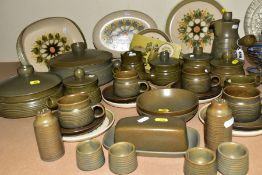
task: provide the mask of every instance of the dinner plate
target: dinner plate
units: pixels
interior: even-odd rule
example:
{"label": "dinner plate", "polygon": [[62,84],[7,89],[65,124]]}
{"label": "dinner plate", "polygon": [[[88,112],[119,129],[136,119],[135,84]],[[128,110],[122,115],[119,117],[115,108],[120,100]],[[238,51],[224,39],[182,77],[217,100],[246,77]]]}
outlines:
{"label": "dinner plate", "polygon": [[158,29],[150,28],[149,29],[145,29],[137,33],[140,35],[143,35],[149,37],[150,37],[161,40],[161,41],[170,42],[171,42],[170,38],[169,37],[166,33]]}
{"label": "dinner plate", "polygon": [[[239,128],[239,124],[235,124],[234,122],[233,127],[232,134],[233,136],[246,137],[262,135],[262,129],[252,130],[240,130],[239,130],[235,128]],[[204,119],[205,121],[207,107],[211,104],[209,103],[202,107],[199,111],[198,116],[201,122],[204,124],[205,123]],[[258,118],[260,125],[261,128],[262,124],[262,115],[259,120]],[[241,128],[243,129],[243,125],[241,125]],[[246,125],[245,123],[244,125]]]}
{"label": "dinner plate", "polygon": [[178,43],[176,44],[181,44],[182,48],[182,53],[192,53],[194,46],[200,46],[204,48],[204,51],[210,53],[212,48],[213,33],[209,32],[208,28],[211,21],[223,18],[222,17],[222,11],[223,7],[218,3],[214,0],[210,1],[211,0],[183,0],[175,6],[169,15],[166,24],[166,32],[170,37],[172,41]]}
{"label": "dinner plate", "polygon": [[[137,149],[136,151],[138,156],[156,157],[183,157],[185,153],[186,152],[163,152],[157,151],[139,150]],[[188,149],[199,145],[199,134],[197,130],[193,128],[187,127],[188,146]],[[114,137],[115,127],[110,128],[107,132],[106,132],[103,138],[103,146],[107,149],[109,149],[111,145],[112,145],[116,142],[114,142]]]}
{"label": "dinner plate", "polygon": [[244,20],[244,30],[246,35],[251,34],[257,35],[261,35],[262,21],[262,14],[261,16],[262,10],[262,0],[253,0],[247,9]]}
{"label": "dinner plate", "polygon": [[113,124],[115,119],[114,118],[114,114],[110,111],[106,109],[106,117],[102,124],[96,129],[91,132],[82,133],[81,135],[69,136],[63,136],[62,139],[63,141],[68,142],[77,142],[89,139],[91,139],[98,136],[102,134],[110,128]]}
{"label": "dinner plate", "polygon": [[48,72],[48,64],[51,59],[57,55],[71,50],[70,45],[75,42],[86,42],[84,36],[82,32],[76,23],[70,19],[62,17],[48,17],[50,18],[45,18],[32,23],[24,28],[18,37],[16,46],[18,57],[22,65],[26,65],[31,64],[37,72]]}
{"label": "dinner plate", "polygon": [[157,28],[157,26],[153,19],[147,15],[141,12],[132,10],[120,10],[122,11],[117,11],[109,14],[98,21],[93,30],[93,43],[97,49],[105,50],[111,52],[115,58],[120,58],[120,54],[124,52],[129,50],[129,48],[133,35],[147,28]]}

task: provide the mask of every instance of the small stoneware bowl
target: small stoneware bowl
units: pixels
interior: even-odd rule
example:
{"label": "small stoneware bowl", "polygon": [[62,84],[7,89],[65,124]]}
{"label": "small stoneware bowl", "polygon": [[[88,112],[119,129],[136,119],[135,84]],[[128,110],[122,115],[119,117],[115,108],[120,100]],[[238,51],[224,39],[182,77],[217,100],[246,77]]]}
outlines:
{"label": "small stoneware bowl", "polygon": [[93,118],[98,118],[103,116],[105,112],[105,109],[103,105],[99,103],[91,106],[91,102],[89,96],[84,94],[78,93],[79,94],[75,94],[67,95],[62,97],[57,101],[58,109],[58,118],[61,126],[65,128],[76,128],[84,126],[90,123],[95,119]]}
{"label": "small stoneware bowl", "polygon": [[105,162],[105,159],[101,143],[99,141],[95,140],[88,140],[79,143],[76,148],[76,158],[77,166],[80,170],[89,171],[97,169],[103,166]]}
{"label": "small stoneware bowl", "polygon": [[149,84],[145,81],[143,80],[139,80],[137,72],[132,70],[127,70],[125,71],[119,71],[114,74],[114,80],[113,84],[114,94],[119,97],[123,97],[123,98],[136,96],[139,94],[149,90],[150,88]]}
{"label": "small stoneware bowl", "polygon": [[196,113],[198,109],[198,98],[195,93],[192,92],[187,90],[181,89],[172,88],[168,88],[164,89],[156,89],[149,91],[146,92],[138,96],[136,103],[137,111],[140,115],[153,116],[157,116],[161,117],[166,116],[178,117],[183,119],[186,121],[190,120]]}
{"label": "small stoneware bowl", "polygon": [[137,160],[136,150],[134,145],[128,142],[120,142],[113,144],[109,149],[109,167],[112,172],[118,174],[127,174],[132,172],[136,169],[138,165]]}
{"label": "small stoneware bowl", "polygon": [[260,77],[256,76],[248,75],[230,75],[232,76],[228,76],[225,81],[224,84],[226,86],[234,85],[239,86],[246,86],[251,87],[249,86],[256,87],[260,85]]}
{"label": "small stoneware bowl", "polygon": [[224,88],[222,97],[226,100],[227,100],[229,106],[232,110],[233,117],[236,122],[249,122],[254,121],[260,117],[261,109],[261,105],[260,92],[257,88],[253,87],[237,86],[235,86],[231,85],[233,86],[228,86]]}
{"label": "small stoneware bowl", "polygon": [[185,155],[184,167],[184,171],[185,175],[216,175],[217,173],[216,155],[215,152],[209,149],[205,148],[197,147],[195,147],[188,150],[187,151]]}
{"label": "small stoneware bowl", "polygon": [[217,151],[217,155],[218,171],[225,175],[246,175],[248,171],[249,167],[249,156],[248,149],[243,145],[238,143],[232,142],[224,142],[219,145]]}

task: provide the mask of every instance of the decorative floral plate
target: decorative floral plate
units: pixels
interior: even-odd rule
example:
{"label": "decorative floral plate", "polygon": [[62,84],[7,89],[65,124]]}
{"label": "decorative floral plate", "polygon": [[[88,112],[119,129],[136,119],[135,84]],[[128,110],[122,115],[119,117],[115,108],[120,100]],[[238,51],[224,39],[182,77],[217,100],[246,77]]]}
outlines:
{"label": "decorative floral plate", "polygon": [[118,11],[111,13],[100,20],[95,26],[93,32],[93,40],[94,44],[97,49],[105,50],[111,52],[115,58],[119,58],[121,53],[129,50],[129,46],[131,42],[133,35],[147,28],[157,28],[156,24],[151,17],[143,13],[137,11],[129,10],[121,10],[123,11]]}
{"label": "decorative floral plate", "polygon": [[253,0],[249,6],[246,12],[244,22],[244,27],[245,33],[246,35],[250,34],[259,35],[262,33],[262,0]]}
{"label": "decorative floral plate", "polygon": [[24,65],[32,64],[36,72],[48,72],[48,64],[50,60],[57,55],[71,50],[70,45],[75,42],[86,42],[84,36],[81,31],[79,27],[72,20],[62,17],[52,17],[48,18],[45,18],[37,21],[27,26],[20,34],[17,41],[17,51],[18,57],[21,63]]}
{"label": "decorative floral plate", "polygon": [[137,34],[142,35],[149,37],[155,38],[166,42],[171,42],[171,41],[168,35],[164,32],[158,29],[148,28],[150,29],[145,29],[141,31]]}
{"label": "decorative floral plate", "polygon": [[218,3],[214,0],[210,1],[211,0],[184,0],[177,5],[176,5],[169,15],[167,20],[166,27],[166,32],[170,37],[172,41],[178,44],[182,44],[182,53],[192,53],[193,47],[198,46],[203,47],[205,52],[211,52],[213,38],[213,34],[208,29],[211,21],[223,18],[222,17],[222,11],[223,7]]}

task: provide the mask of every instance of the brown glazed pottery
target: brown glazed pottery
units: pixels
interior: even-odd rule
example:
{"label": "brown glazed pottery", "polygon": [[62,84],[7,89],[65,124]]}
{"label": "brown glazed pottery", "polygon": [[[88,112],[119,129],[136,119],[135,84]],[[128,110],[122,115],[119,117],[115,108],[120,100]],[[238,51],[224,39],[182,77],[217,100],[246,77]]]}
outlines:
{"label": "brown glazed pottery", "polygon": [[85,71],[81,68],[76,68],[74,72],[74,76],[71,76],[64,79],[63,82],[65,88],[64,89],[64,93],[65,95],[77,93],[83,93],[87,94],[90,98],[91,102],[91,104],[95,104],[100,102],[102,98],[100,89],[98,86],[98,79],[96,75],[92,74],[85,74]]}
{"label": "brown glazed pottery", "polygon": [[124,97],[120,97],[114,94],[114,90],[113,85],[110,85],[103,89],[102,94],[105,99],[111,102],[120,103],[128,103],[135,102],[137,97],[137,96],[128,97],[122,98]]}
{"label": "brown glazed pottery", "polygon": [[58,120],[51,111],[46,108],[41,110],[40,110],[36,116],[36,117],[33,124],[34,128],[35,135],[39,152],[40,156],[40,158],[44,161],[52,161],[56,160],[60,158],[64,155],[65,152],[59,125]]}
{"label": "brown glazed pottery", "polygon": [[138,51],[130,50],[132,51],[127,51],[122,54],[121,55],[121,63],[115,66],[114,68],[114,72],[121,70],[135,70],[138,74],[140,79],[145,79],[145,67],[144,65],[142,52]]}
{"label": "brown glazed pottery", "polygon": [[141,115],[152,116],[157,116],[161,117],[168,116],[176,117],[184,119],[186,121],[190,120],[196,113],[198,109],[199,102],[198,101],[198,97],[192,92],[187,90],[179,89],[171,88],[173,89],[166,88],[168,89],[157,89],[149,91],[146,92],[138,96],[138,97],[136,101],[137,112]]}
{"label": "brown glazed pottery", "polygon": [[238,44],[245,47],[249,47],[253,45],[257,42],[257,40],[255,36],[256,35],[251,34],[250,35],[246,35],[241,38],[238,40]]}
{"label": "brown glazed pottery", "polygon": [[127,142],[119,142],[114,144],[109,148],[108,152],[109,156],[109,167],[110,169],[113,173],[122,175],[131,173],[132,172],[136,169],[138,165],[137,158],[136,149],[134,145],[134,144]]}
{"label": "brown glazed pottery", "polygon": [[227,86],[234,85],[239,86],[256,87],[260,85],[260,78],[258,76],[244,75],[232,75],[227,77],[224,83],[226,87]]}
{"label": "brown glazed pottery", "polygon": [[203,66],[208,68],[209,70],[210,68],[210,62],[212,58],[211,54],[203,52],[203,47],[194,47],[193,49],[193,53],[185,54],[184,53],[183,58],[184,64],[183,62],[183,67],[190,67]]}
{"label": "brown glazed pottery", "polygon": [[224,82],[226,79],[226,77],[233,75],[244,75],[245,73],[244,69],[243,68],[244,63],[234,59],[233,53],[230,51],[225,51],[222,56],[222,59],[215,59],[211,60],[210,65],[211,63],[211,73],[220,77],[220,82],[222,87],[224,86]]}
{"label": "brown glazed pottery", "polygon": [[215,152],[209,149],[200,147],[196,147],[188,149],[185,155],[184,166],[184,171],[185,175],[216,175],[217,173],[217,169],[216,156]]}
{"label": "brown glazed pottery", "polygon": [[188,150],[188,145],[186,123],[182,119],[171,117],[159,117],[137,116],[129,117],[120,119],[117,123],[115,127],[114,142],[129,142],[134,144],[137,150],[151,151],[166,152],[182,152]]}
{"label": "brown glazed pottery", "polygon": [[224,88],[223,93],[223,98],[227,100],[228,103],[230,108],[232,109],[232,113],[235,121],[238,122],[251,122],[257,120],[260,116],[261,110],[261,106],[260,91],[254,87],[236,86],[228,86]]}
{"label": "brown glazed pottery", "polygon": [[180,62],[178,60],[169,57],[169,52],[165,51],[163,51],[162,53],[161,51],[159,58],[154,59],[149,61],[150,67],[151,67],[149,76],[151,77],[149,78],[152,83],[159,86],[164,86],[169,84],[172,83],[180,81],[181,70],[180,66]]}
{"label": "brown glazed pottery", "polygon": [[62,88],[62,81],[60,77],[52,73],[44,72],[35,72],[33,67],[30,64],[25,66],[20,66],[17,70],[18,75],[4,81],[0,83],[0,116],[8,118],[19,118],[35,116],[37,111],[41,110],[46,107],[46,102],[49,97],[58,98],[63,95]]}
{"label": "brown glazed pottery", "polygon": [[237,41],[239,38],[238,30],[240,21],[239,19],[232,19],[232,12],[224,12],[222,17],[223,18],[212,22],[211,21],[210,28],[209,26],[210,31],[214,32],[214,38],[212,46],[212,50],[211,53],[213,58],[217,59],[221,59],[222,55],[224,51],[235,50],[238,48]]}
{"label": "brown glazed pottery", "polygon": [[144,80],[139,80],[137,71],[132,70],[129,70],[125,71],[119,71],[114,74],[113,89],[113,91],[116,96],[125,98],[137,96],[139,94],[149,90],[150,88],[149,84]]}
{"label": "brown glazed pottery", "polygon": [[112,57],[112,53],[105,51],[93,49],[86,49],[87,45],[83,42],[77,42],[79,43],[75,43],[71,44],[72,52],[68,52],[58,55],[52,59],[51,60],[49,66],[50,71],[55,73],[59,75],[63,78],[65,78],[74,74],[74,70],[79,67],[84,68],[85,72],[91,74],[95,74],[98,78],[99,81],[98,84],[101,85],[105,84],[113,79],[112,71],[113,67]]}
{"label": "brown glazed pottery", "polygon": [[81,170],[86,171],[90,171],[95,170],[103,166],[105,162],[105,159],[103,150],[102,146],[100,142],[96,140],[89,140],[78,143],[78,144],[76,148],[76,157],[77,167]]}
{"label": "brown glazed pottery", "polygon": [[219,86],[220,84],[220,79],[218,76],[212,75],[210,74],[209,69],[203,66],[199,66],[195,67],[183,67],[182,72],[182,88],[193,92],[199,94],[208,92],[213,87]]}
{"label": "brown glazed pottery", "polygon": [[217,151],[217,165],[218,171],[222,173],[224,175],[245,175],[248,173],[249,167],[249,153],[247,147],[239,143],[233,142],[224,142],[219,145]]}
{"label": "brown glazed pottery", "polygon": [[204,128],[204,134],[205,146],[210,149],[214,151],[216,151],[217,147],[220,143],[228,141],[232,141],[232,126],[234,122],[234,118],[232,116],[232,111],[225,100],[220,98],[219,98],[212,100],[210,105],[208,107],[206,112],[206,116]]}
{"label": "brown glazed pottery", "polygon": [[101,126],[101,125],[105,119],[106,116],[105,115],[102,117],[96,118],[89,124],[85,126],[77,128],[65,128],[61,127],[60,130],[61,130],[61,134],[66,136],[73,135],[80,135],[82,134],[91,132],[96,129],[100,126]]}
{"label": "brown glazed pottery", "polygon": [[92,122],[93,122],[94,118],[96,118],[103,117],[105,113],[105,109],[103,105],[99,103],[94,105],[91,105],[91,103],[90,99],[87,95],[79,93],[78,94],[74,94],[68,95],[62,97],[57,101],[58,109],[58,117],[60,124],[63,128],[75,128],[82,127]]}

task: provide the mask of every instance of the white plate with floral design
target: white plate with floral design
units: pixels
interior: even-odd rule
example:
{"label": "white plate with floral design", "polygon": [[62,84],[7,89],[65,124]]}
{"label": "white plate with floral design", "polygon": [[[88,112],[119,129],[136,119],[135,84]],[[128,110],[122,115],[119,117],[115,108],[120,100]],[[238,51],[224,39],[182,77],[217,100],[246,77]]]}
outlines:
{"label": "white plate with floral design", "polygon": [[194,46],[198,46],[203,47],[205,52],[211,52],[213,38],[213,34],[208,29],[211,21],[223,18],[222,17],[222,13],[223,7],[218,3],[214,0],[210,1],[211,0],[184,0],[177,4],[174,8],[169,15],[167,20],[166,27],[166,32],[170,37],[172,41],[182,46],[182,53],[191,53]]}
{"label": "white plate with floral design", "polygon": [[157,26],[153,19],[144,13],[132,10],[120,10],[122,11],[117,11],[109,14],[98,21],[93,30],[93,43],[97,49],[105,50],[111,52],[115,58],[119,58],[121,53],[129,50],[129,47],[133,37],[133,34],[137,34],[138,32],[148,28],[157,28]]}
{"label": "white plate with floral design", "polygon": [[251,34],[258,36],[262,34],[262,0],[253,0],[249,6],[246,12],[244,22],[244,27],[245,33],[246,35]]}
{"label": "white plate with floral design", "polygon": [[31,64],[37,72],[48,72],[48,61],[57,55],[71,50],[70,45],[75,42],[86,42],[83,34],[77,24],[71,20],[67,18],[61,17],[51,17],[49,18],[45,18],[37,21],[29,25],[23,29],[18,38],[16,47],[19,60],[24,65]]}

